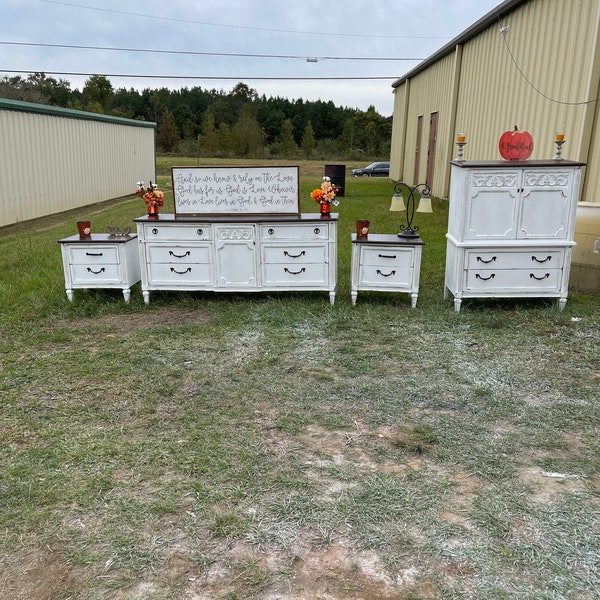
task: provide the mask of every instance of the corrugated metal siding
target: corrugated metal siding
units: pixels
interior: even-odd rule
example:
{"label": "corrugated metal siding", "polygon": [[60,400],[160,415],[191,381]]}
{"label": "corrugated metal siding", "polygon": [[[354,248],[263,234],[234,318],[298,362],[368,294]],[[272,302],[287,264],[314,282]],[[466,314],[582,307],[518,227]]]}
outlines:
{"label": "corrugated metal siding", "polygon": [[3,149],[3,159],[0,163],[0,206],[0,226],[60,212],[132,193],[139,178],[146,181],[155,178],[155,161],[154,128],[105,121],[73,118],[47,114],[0,109],[0,145]]}
{"label": "corrugated metal siding", "polygon": [[[459,38],[463,46],[457,91],[451,76],[451,60],[458,54],[450,49],[435,62],[410,77],[410,91],[407,132],[398,133],[402,128],[393,128],[392,156],[402,155],[398,148],[406,145],[401,171],[412,178],[417,114],[423,114],[427,131],[430,112],[439,111],[438,139],[433,194],[440,196],[448,195],[448,180],[443,178],[441,166],[450,162],[456,150],[453,140],[459,131],[467,133],[466,157],[470,159],[500,159],[497,146],[500,134],[516,125],[532,134],[535,144],[533,158],[549,158],[555,154],[554,136],[557,131],[565,133],[567,141],[563,149],[564,158],[587,161],[585,188],[587,201],[600,201],[600,170],[594,166],[600,159],[600,147],[594,138],[590,140],[591,131],[599,132],[596,102],[584,104],[598,96],[598,32],[600,20],[600,0],[532,0],[522,3],[514,3],[514,9],[499,20],[471,37]],[[457,99],[454,116],[446,112],[453,110],[451,99],[456,90]],[[509,26],[506,33],[500,33],[500,26]],[[405,117],[394,112],[394,121]],[[422,157],[421,174],[426,167]],[[396,90],[407,86],[405,80]],[[424,144],[429,131],[423,132]]]}

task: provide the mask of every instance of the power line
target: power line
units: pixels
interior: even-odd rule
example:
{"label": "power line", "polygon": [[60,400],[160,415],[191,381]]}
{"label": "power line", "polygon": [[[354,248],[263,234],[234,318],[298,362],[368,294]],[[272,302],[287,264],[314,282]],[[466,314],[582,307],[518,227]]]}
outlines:
{"label": "power line", "polygon": [[22,42],[0,41],[0,45],[8,45],[34,47],[95,50],[125,52],[146,53],[205,56],[241,57],[246,58],[267,58],[308,60],[308,58],[320,60],[338,60],[361,61],[420,61],[424,58],[398,57],[341,57],[331,56],[313,57],[290,55],[280,55],[237,53],[204,52],[198,51],[185,51],[150,49],[128,48],[76,45]]}
{"label": "power line", "polygon": [[[323,32],[289,30],[235,25],[202,21],[190,20],[171,17],[167,17],[122,11],[109,9],[98,7],[87,6],[56,0],[38,0],[47,3],[110,13],[136,17],[191,24],[196,24],[208,26],[257,31],[274,32],[278,33],[323,36]],[[362,34],[338,32],[327,30],[327,36],[348,37],[375,38],[412,39],[450,39],[450,36],[415,36]]]}
{"label": "power line", "polygon": [[100,76],[108,78],[136,78],[186,80],[224,80],[243,81],[254,80],[265,81],[269,80],[278,81],[317,81],[321,80],[328,81],[334,80],[338,81],[349,80],[396,80],[398,75],[388,76],[335,76],[313,77],[277,77],[269,76],[265,77],[261,76],[209,76],[193,75],[189,76],[181,75],[114,74],[108,73],[65,72],[59,71],[48,71],[41,69],[20,70],[0,69],[0,73],[26,74],[39,73],[50,75],[77,76]]}

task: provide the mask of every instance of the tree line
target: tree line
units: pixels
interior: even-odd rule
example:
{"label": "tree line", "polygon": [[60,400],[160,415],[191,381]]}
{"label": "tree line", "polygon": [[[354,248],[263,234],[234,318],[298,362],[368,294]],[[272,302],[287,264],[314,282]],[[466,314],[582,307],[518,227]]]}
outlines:
{"label": "tree line", "polygon": [[331,101],[308,101],[262,96],[244,83],[238,83],[231,92],[195,87],[172,90],[166,88],[137,90],[121,88],[115,89],[106,77],[98,75],[90,76],[81,90],[72,89],[68,81],[50,77],[41,72],[26,77],[14,76],[0,78],[0,97],[153,122],[157,123],[157,148],[159,152],[199,156],[249,158],[279,157],[288,158],[366,160],[388,158],[391,138],[391,117],[381,116],[372,105],[367,111],[337,106]]}

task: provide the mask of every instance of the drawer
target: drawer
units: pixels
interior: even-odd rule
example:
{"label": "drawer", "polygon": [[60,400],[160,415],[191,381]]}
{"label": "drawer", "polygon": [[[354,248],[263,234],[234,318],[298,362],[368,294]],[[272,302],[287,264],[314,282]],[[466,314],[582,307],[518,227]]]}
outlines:
{"label": "drawer", "polygon": [[119,266],[115,263],[99,263],[97,264],[72,264],[70,267],[71,281],[73,285],[82,285],[84,284],[97,286],[100,284],[119,284],[121,279]]}
{"label": "drawer", "polygon": [[306,264],[326,262],[327,250],[324,245],[310,246],[311,245],[293,246],[285,244],[279,245],[268,245],[264,244],[261,249],[262,262],[266,264],[288,264],[299,263]]}
{"label": "drawer", "polygon": [[212,266],[209,264],[177,264],[153,263],[148,265],[149,285],[165,285],[172,286],[172,289],[177,289],[178,285],[182,287],[212,283]]}
{"label": "drawer", "polygon": [[143,226],[144,235],[143,236],[146,241],[162,240],[167,241],[189,241],[212,240],[212,230],[210,224],[169,224],[163,225],[144,223]]}
{"label": "drawer", "polygon": [[488,270],[466,270],[466,289],[477,291],[500,291],[509,293],[520,292],[553,291],[558,290],[562,273],[561,269],[524,269]]}
{"label": "drawer", "polygon": [[153,263],[185,264],[190,263],[211,263],[211,247],[207,245],[189,245],[185,246],[163,245],[147,244],[147,258],[148,262]]}
{"label": "drawer", "polygon": [[267,240],[326,240],[329,238],[328,223],[307,223],[305,224],[282,224],[260,225],[260,239],[264,241]]}
{"label": "drawer", "polygon": [[68,247],[69,264],[92,265],[97,265],[118,264],[118,250],[116,246],[109,245],[87,246],[80,246],[72,245]]}
{"label": "drawer", "polygon": [[467,256],[466,263],[469,269],[481,270],[496,269],[559,269],[563,267],[565,253],[563,249],[539,249],[521,250],[492,249],[488,250],[467,251]]}
{"label": "drawer", "polygon": [[412,286],[412,279],[414,271],[410,266],[393,266],[361,265],[359,273],[359,286],[372,286],[378,288],[386,287],[395,288],[405,288],[410,289]]}
{"label": "drawer", "polygon": [[263,284],[269,286],[279,286],[287,288],[314,286],[324,286],[327,281],[328,266],[322,263],[304,264],[291,264],[267,264],[263,265]]}
{"label": "drawer", "polygon": [[361,249],[361,257],[360,262],[362,266],[370,265],[371,266],[379,266],[384,267],[383,271],[389,271],[391,267],[412,267],[414,259],[414,250],[411,248],[404,249],[394,248],[370,247],[366,246]]}

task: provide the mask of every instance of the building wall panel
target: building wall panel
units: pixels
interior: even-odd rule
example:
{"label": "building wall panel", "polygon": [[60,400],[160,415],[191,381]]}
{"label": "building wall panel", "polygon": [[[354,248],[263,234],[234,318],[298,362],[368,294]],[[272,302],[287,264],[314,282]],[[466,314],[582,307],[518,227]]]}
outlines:
{"label": "building wall panel", "polygon": [[126,120],[92,119],[16,110],[4,110],[0,106],[0,144],[4,151],[0,167],[0,179],[3,183],[0,193],[0,227],[6,225],[68,210],[132,193],[138,180],[155,179],[155,159],[154,126],[142,126]]}

